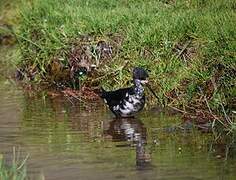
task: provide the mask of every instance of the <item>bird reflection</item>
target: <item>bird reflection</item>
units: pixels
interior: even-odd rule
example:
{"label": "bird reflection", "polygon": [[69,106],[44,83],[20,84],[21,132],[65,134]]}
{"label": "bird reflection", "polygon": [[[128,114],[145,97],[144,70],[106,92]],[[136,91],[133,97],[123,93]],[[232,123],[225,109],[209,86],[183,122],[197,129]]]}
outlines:
{"label": "bird reflection", "polygon": [[124,118],[122,119],[114,119],[114,120],[110,122],[109,127],[108,129],[104,131],[104,135],[111,136],[113,141],[117,142],[121,142],[124,141],[129,142],[128,145],[130,146],[134,146],[136,150],[136,165],[138,169],[144,169],[148,167],[151,167],[151,158],[150,153],[148,153],[145,147],[147,144],[147,133],[146,129],[144,125],[139,119],[133,118]]}

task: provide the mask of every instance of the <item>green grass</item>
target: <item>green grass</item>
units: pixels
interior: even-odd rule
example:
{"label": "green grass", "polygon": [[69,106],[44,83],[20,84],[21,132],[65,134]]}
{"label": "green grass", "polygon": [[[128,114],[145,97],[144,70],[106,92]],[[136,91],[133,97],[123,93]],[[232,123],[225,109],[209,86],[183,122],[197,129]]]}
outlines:
{"label": "green grass", "polygon": [[[108,34],[119,34],[123,39],[120,52],[103,66],[99,68],[99,75],[103,75],[109,72],[117,72],[114,77],[103,76],[99,80],[99,84],[109,89],[114,89],[126,85],[127,81],[131,78],[130,71],[134,66],[142,66],[150,70],[150,77],[152,81],[152,85],[155,89],[163,104],[168,104],[192,112],[202,109],[208,109],[208,111],[221,116],[225,110],[228,118],[235,118],[232,112],[235,108],[236,96],[235,84],[236,68],[236,35],[235,30],[236,16],[236,4],[234,0],[180,0],[176,1],[172,0],[104,0],[72,0],[68,1],[60,0],[56,1],[50,0],[34,0],[23,3],[20,13],[20,26],[16,31],[21,48],[22,58],[18,65],[28,70],[33,69],[38,72],[34,80],[38,82],[48,80],[49,66],[55,57],[59,59],[64,68],[68,68],[68,54],[71,48],[71,42],[75,41],[81,35],[92,33],[95,40],[92,45],[96,44],[98,40],[110,41]],[[90,78],[85,78],[85,83],[92,80]],[[127,66],[122,67],[127,60]]]}
{"label": "green grass", "polygon": [[23,180],[27,179],[27,175],[26,168],[25,164],[28,157],[28,156],[23,160],[20,163],[19,159],[19,155],[20,154],[16,155],[15,149],[13,149],[13,156],[12,163],[13,164],[9,165],[6,164],[2,154],[0,154],[0,179],[3,180]]}
{"label": "green grass", "polygon": [[16,6],[19,4],[19,0],[15,0],[9,1],[5,0],[1,0],[0,7],[0,46],[3,45],[11,45],[15,44],[15,38],[13,38],[13,35],[11,29],[13,25],[17,24],[18,18],[15,17],[19,17],[17,14],[17,10],[19,6]]}

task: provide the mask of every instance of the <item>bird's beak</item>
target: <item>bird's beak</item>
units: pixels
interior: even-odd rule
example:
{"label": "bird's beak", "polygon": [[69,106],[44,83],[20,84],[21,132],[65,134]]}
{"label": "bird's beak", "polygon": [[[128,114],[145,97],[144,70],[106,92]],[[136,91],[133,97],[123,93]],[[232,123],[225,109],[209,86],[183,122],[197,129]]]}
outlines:
{"label": "bird's beak", "polygon": [[145,85],[146,84],[150,81],[146,80],[141,80],[141,84]]}

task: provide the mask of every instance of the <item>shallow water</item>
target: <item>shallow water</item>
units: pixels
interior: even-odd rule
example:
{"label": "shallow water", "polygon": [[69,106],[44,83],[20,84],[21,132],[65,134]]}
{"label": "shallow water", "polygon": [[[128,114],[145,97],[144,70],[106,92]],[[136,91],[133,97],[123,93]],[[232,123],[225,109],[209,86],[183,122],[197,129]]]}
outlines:
{"label": "shallow water", "polygon": [[181,126],[181,121],[178,115],[174,115],[155,109],[151,110],[145,109],[136,119],[114,119],[112,115],[101,102],[85,104],[64,98],[54,97],[56,98],[49,97],[43,92],[39,94],[23,92],[14,82],[0,75],[0,152],[10,163],[14,146],[23,159],[28,153],[27,167],[28,173],[31,179],[84,179],[88,180],[109,179],[140,179],[144,180],[159,179],[236,179],[236,161],[235,156],[231,153],[226,154],[225,145],[215,145],[211,134],[207,133],[202,133],[189,125],[185,128]]}

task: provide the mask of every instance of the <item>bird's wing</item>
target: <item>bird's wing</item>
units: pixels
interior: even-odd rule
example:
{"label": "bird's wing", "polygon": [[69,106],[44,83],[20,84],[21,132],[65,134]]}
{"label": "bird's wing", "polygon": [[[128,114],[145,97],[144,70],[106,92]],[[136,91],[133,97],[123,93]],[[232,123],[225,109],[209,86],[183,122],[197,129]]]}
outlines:
{"label": "bird's wing", "polygon": [[129,96],[130,94],[134,94],[134,90],[133,87],[128,87],[130,88],[117,89],[119,90],[111,91],[104,91],[103,89],[103,93],[102,98],[106,99],[108,105],[110,106],[114,106],[119,104],[120,102],[121,101],[126,98],[128,92]]}

